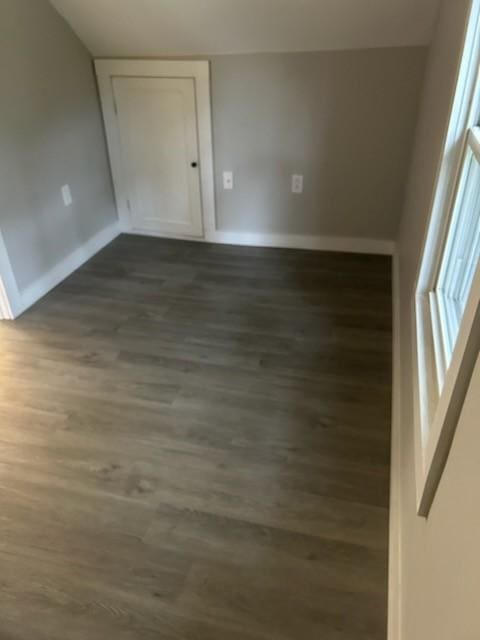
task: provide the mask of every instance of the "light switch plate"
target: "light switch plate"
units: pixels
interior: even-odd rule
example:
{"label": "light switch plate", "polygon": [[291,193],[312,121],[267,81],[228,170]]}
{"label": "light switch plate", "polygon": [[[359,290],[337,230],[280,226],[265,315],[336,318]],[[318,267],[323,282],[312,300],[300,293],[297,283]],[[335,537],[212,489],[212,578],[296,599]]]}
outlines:
{"label": "light switch plate", "polygon": [[224,173],[223,171],[223,186],[224,190],[232,190],[234,185],[233,176],[233,172],[229,171],[225,171]]}
{"label": "light switch plate", "polygon": [[69,207],[73,204],[73,200],[70,188],[68,184],[62,187],[61,191],[63,200],[65,207]]}
{"label": "light switch plate", "polygon": [[296,175],[292,175],[292,182],[291,189],[292,193],[296,194],[300,194],[303,193],[303,179],[304,181],[303,175],[298,175],[294,174]]}

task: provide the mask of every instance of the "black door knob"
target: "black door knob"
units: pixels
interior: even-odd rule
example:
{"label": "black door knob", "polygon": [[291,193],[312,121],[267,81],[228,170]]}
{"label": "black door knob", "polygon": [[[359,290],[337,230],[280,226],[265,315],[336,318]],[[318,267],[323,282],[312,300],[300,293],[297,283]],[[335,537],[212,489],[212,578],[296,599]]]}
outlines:
{"label": "black door knob", "polygon": [[192,162],[191,165],[192,168],[196,168],[198,165],[198,163],[196,162]]}

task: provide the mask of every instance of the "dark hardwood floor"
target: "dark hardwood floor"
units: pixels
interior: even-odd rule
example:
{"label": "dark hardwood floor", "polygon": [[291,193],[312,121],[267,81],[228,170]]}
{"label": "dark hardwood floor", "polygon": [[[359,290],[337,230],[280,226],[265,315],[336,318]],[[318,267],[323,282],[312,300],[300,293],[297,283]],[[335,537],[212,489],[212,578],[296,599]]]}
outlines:
{"label": "dark hardwood floor", "polygon": [[0,640],[385,640],[389,463],[391,324],[390,259],[379,257],[220,246],[123,235],[14,323],[0,322]]}

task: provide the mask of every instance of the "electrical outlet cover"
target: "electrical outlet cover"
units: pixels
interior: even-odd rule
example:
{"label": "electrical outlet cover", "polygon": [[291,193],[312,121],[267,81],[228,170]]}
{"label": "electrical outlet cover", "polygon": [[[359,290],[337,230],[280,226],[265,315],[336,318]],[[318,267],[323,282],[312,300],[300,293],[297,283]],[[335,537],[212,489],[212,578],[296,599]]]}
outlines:
{"label": "electrical outlet cover", "polygon": [[224,190],[232,190],[233,188],[233,172],[229,171],[225,171],[224,173],[223,171],[223,186]]}
{"label": "electrical outlet cover", "polygon": [[65,206],[68,207],[72,205],[73,201],[72,195],[71,192],[69,185],[64,185],[61,190],[62,194],[63,201]]}
{"label": "electrical outlet cover", "polygon": [[293,194],[299,194],[303,193],[303,175],[299,175],[295,174],[296,175],[292,175],[292,184],[291,189]]}

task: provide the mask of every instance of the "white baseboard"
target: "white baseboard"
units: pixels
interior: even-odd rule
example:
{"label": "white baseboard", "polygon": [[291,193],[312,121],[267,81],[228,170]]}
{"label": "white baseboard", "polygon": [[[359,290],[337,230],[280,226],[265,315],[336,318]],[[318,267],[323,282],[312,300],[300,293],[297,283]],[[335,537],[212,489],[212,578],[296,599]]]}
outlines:
{"label": "white baseboard", "polygon": [[394,254],[393,263],[393,277],[392,281],[393,293],[393,360],[392,409],[391,461],[390,496],[389,539],[389,568],[388,591],[388,640],[402,640],[402,530],[401,507],[401,402],[401,373],[400,358],[401,354],[400,335],[400,283],[399,260],[398,254]]}
{"label": "white baseboard", "polygon": [[[279,234],[247,233],[214,231],[207,233],[205,239],[190,238],[193,240],[235,245],[302,249],[370,254],[393,255],[395,248],[395,243],[389,240],[325,236],[312,236]],[[41,276],[24,290],[17,293],[16,289],[13,285],[8,288],[8,296],[0,281],[0,317],[17,317],[50,291],[110,242],[122,232],[118,221],[101,231],[46,273]]]}
{"label": "white baseboard", "polygon": [[290,248],[327,251],[372,254],[393,255],[395,248],[395,243],[389,240],[379,239],[357,238],[334,236],[320,236],[256,233],[249,233],[222,231],[214,231],[206,234],[206,241],[215,243],[226,244],[265,247]]}
{"label": "white baseboard", "polygon": [[36,280],[24,290],[19,292],[20,300],[19,308],[15,312],[16,317],[25,311],[65,279],[108,244],[120,234],[120,227],[117,221],[95,235],[84,244],[69,255],[51,269]]}

